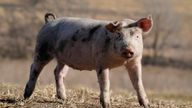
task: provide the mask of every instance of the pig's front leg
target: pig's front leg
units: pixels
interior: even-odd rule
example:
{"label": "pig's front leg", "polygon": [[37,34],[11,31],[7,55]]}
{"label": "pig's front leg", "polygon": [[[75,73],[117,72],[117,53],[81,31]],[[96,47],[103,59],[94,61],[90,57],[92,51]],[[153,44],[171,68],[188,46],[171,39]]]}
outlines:
{"label": "pig's front leg", "polygon": [[109,70],[108,68],[104,69],[103,69],[100,65],[98,69],[97,67],[97,75],[100,88],[100,104],[101,104],[103,108],[110,108],[110,95],[109,90],[110,86],[109,75]]}
{"label": "pig's front leg", "polygon": [[142,71],[141,58],[139,58],[131,62],[129,62],[125,65],[128,71],[128,73],[130,77],[130,79],[137,93],[139,104],[144,106],[144,108],[149,108],[149,101],[148,101],[146,93],[143,86],[142,77]]}

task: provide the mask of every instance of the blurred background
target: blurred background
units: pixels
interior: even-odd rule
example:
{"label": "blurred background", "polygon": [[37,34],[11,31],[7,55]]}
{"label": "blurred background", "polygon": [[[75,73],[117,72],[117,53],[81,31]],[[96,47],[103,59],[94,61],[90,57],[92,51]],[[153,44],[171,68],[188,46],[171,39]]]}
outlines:
{"label": "blurred background", "polygon": [[[51,12],[55,13],[57,17],[82,17],[98,19],[113,20],[118,20],[126,18],[130,18],[136,20],[149,15],[153,15],[154,25],[151,33],[145,37],[144,42],[143,73],[143,79],[145,87],[148,91],[167,93],[192,93],[192,28],[191,30],[192,22],[192,0],[116,0],[0,0],[0,83],[9,83],[24,86],[28,79],[30,66],[32,62],[33,51],[34,49],[36,37],[39,30],[44,23],[44,14],[47,12]],[[98,90],[98,85],[95,71],[92,72],[88,71],[79,71],[70,69],[65,82],[67,88],[78,87],[82,86]],[[121,89],[131,91],[133,90],[129,77],[124,67],[120,67],[112,70],[110,74],[111,86],[112,90],[117,90]],[[44,85],[55,84],[53,71],[56,65],[54,60],[46,66],[39,77],[38,85]]]}

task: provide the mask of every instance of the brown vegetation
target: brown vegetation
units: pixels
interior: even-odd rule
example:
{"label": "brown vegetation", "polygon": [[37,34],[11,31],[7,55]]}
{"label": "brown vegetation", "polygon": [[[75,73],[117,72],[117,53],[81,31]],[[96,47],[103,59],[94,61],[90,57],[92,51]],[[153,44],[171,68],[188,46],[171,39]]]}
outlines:
{"label": "brown vegetation", "polygon": [[[40,107],[45,108],[43,107],[50,108],[80,108],[98,108],[100,107],[98,94],[100,94],[99,93],[90,89],[84,88],[78,88],[68,89],[67,92],[67,99],[63,101],[56,98],[55,97],[55,87],[51,85],[50,86],[38,87],[36,91],[33,96],[29,99],[27,100],[23,100],[22,94],[24,89],[19,86],[6,84],[0,84],[0,106],[1,108],[10,107],[29,107],[38,108]],[[149,93],[150,97],[154,97],[150,99],[151,104],[151,108],[188,108],[192,107],[192,96],[187,95],[173,94],[165,95],[167,94],[161,94],[160,96],[154,93]],[[140,107],[137,101],[136,96],[129,92],[129,93],[124,91],[114,92],[111,91],[111,98],[112,108],[138,108]]]}
{"label": "brown vegetation", "polygon": [[[81,88],[82,86],[98,90],[98,87],[96,73],[94,72],[70,70],[69,74],[65,80],[68,92],[68,100],[62,101],[55,98],[55,88],[53,85],[46,87],[41,85],[47,85],[54,84],[54,79],[53,72],[55,65],[54,61],[45,68],[40,76],[37,88],[31,99],[24,101],[22,96],[23,92],[23,88],[28,78],[31,61],[36,38],[38,31],[44,23],[44,14],[47,12],[54,12],[59,17],[65,16],[74,17],[90,17],[90,18],[114,20],[125,18],[137,19],[141,17],[151,14],[155,20],[155,28],[152,32],[144,41],[145,46],[143,63],[145,64],[143,70],[143,78],[145,87],[149,95],[149,98],[152,104],[152,108],[188,108],[192,107],[192,88],[191,84],[192,80],[192,42],[191,29],[192,21],[191,6],[192,0],[186,0],[182,1],[178,0],[142,0],[138,1],[132,0],[54,0],[0,0],[0,56],[1,60],[0,65],[0,107],[58,107],[99,107],[98,92],[89,89]],[[124,68],[120,67],[111,72],[111,80],[112,96],[111,100],[113,108],[122,107],[120,108],[127,107],[125,108],[139,107],[135,94],[132,93],[133,88],[126,73]],[[156,66],[154,66],[153,58],[154,50],[156,51]],[[7,83],[19,84],[19,86],[8,84]],[[128,88],[129,93],[125,92]],[[115,92],[120,90],[124,92]],[[159,11],[157,12],[151,10],[153,10]]]}

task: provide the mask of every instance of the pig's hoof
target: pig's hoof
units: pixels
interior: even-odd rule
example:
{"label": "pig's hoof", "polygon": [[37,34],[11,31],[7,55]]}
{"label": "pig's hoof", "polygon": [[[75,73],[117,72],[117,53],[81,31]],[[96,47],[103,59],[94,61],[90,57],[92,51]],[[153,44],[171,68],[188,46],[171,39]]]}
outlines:
{"label": "pig's hoof", "polygon": [[150,105],[151,104],[147,104],[142,106],[145,108],[151,108]]}
{"label": "pig's hoof", "polygon": [[110,103],[104,103],[103,105],[102,103],[102,108],[111,108],[111,107]]}
{"label": "pig's hoof", "polygon": [[25,92],[24,95],[24,99],[28,99],[29,98],[31,94],[29,92]]}
{"label": "pig's hoof", "polygon": [[110,99],[105,99],[101,97],[100,98],[100,103],[102,107],[103,108],[111,108]]}
{"label": "pig's hoof", "polygon": [[111,104],[106,102],[101,102],[101,104],[102,108],[111,108]]}
{"label": "pig's hoof", "polygon": [[58,94],[56,95],[58,99],[66,100],[64,99],[66,99],[66,95],[62,94]]}
{"label": "pig's hoof", "polygon": [[28,87],[30,86],[26,85],[24,92],[24,96],[23,94],[24,98],[24,99],[28,99],[32,94],[33,90]]}
{"label": "pig's hoof", "polygon": [[139,99],[139,104],[145,108],[150,108],[150,105],[148,99],[144,100],[143,99]]}

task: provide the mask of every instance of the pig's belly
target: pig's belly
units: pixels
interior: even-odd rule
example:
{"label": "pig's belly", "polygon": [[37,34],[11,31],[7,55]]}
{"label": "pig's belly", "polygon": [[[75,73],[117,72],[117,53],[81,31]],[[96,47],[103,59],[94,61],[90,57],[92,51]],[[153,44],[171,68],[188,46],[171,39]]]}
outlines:
{"label": "pig's belly", "polygon": [[[91,45],[79,45],[77,44],[73,46],[74,47],[69,46],[64,49],[63,52],[60,53],[58,58],[57,59],[67,65],[75,69],[82,70],[95,70],[96,68],[96,59],[99,59],[95,57],[97,56],[94,47],[91,47]],[[106,55],[103,59],[98,61],[102,61],[102,64],[111,69],[117,67],[118,67],[124,64],[125,61],[126,60],[117,58],[119,59],[114,58],[109,55]]]}
{"label": "pig's belly", "polygon": [[64,49],[66,50],[62,52],[60,57],[57,59],[59,59],[65,64],[75,69],[82,70],[94,70],[96,66],[95,65],[96,61],[95,63],[95,58],[91,49],[90,48],[76,47],[71,47],[73,48]]}

